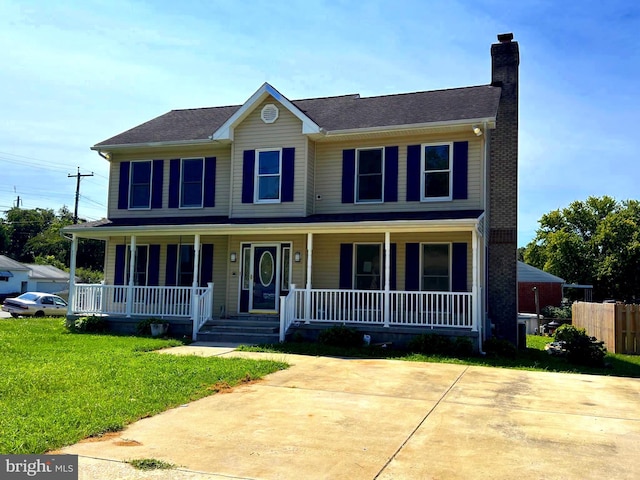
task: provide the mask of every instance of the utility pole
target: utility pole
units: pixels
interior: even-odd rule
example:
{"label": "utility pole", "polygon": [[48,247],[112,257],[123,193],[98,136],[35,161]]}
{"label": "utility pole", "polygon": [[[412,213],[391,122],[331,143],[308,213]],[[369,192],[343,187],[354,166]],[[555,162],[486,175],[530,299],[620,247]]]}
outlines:
{"label": "utility pole", "polygon": [[19,195],[18,195],[16,200],[15,202],[15,206],[16,208],[20,208],[21,202],[22,204],[22,200],[21,200]]}
{"label": "utility pole", "polygon": [[94,175],[93,171],[89,174],[81,174],[78,166],[77,169],[77,174],[73,175],[68,173],[68,178],[75,177],[77,178],[76,192],[75,197],[74,223],[74,224],[78,224],[78,209],[79,199],[80,185],[80,181],[82,177],[89,177]]}

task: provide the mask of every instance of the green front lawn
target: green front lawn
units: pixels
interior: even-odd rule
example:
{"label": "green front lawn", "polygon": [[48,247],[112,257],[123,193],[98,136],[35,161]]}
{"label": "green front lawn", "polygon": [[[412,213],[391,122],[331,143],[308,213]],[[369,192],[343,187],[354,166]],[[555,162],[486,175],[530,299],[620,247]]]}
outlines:
{"label": "green front lawn", "polygon": [[178,341],[148,338],[67,333],[60,319],[0,319],[0,454],[29,454],[41,453],[74,443],[83,438],[121,429],[131,422],[214,393],[220,389],[254,379],[287,367],[283,362],[261,361],[231,358],[161,355],[150,351],[182,344]]}
{"label": "green front lawn", "polygon": [[399,360],[438,363],[450,363],[531,370],[618,376],[640,378],[640,356],[636,355],[608,354],[605,360],[608,368],[595,368],[569,364],[566,359],[549,355],[544,349],[546,344],[553,341],[552,337],[528,335],[527,340],[527,349],[519,352],[515,358],[483,356],[476,356],[460,358],[445,356],[417,354],[390,348],[386,349],[377,347],[349,348],[342,348],[307,342],[296,342],[259,346],[241,346],[241,350],[321,356],[397,359]]}

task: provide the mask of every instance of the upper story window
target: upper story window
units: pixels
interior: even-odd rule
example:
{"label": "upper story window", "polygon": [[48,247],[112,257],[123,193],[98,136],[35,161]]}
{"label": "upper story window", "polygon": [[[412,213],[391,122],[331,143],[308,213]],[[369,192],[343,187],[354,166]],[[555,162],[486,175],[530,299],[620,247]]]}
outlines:
{"label": "upper story window", "polygon": [[423,144],[422,147],[421,163],[422,167],[422,197],[422,201],[431,201],[452,200],[452,166],[453,144],[450,142],[439,144]]}
{"label": "upper story window", "polygon": [[384,148],[369,148],[367,149],[358,149],[356,159],[356,203],[383,202],[384,171]]}
{"label": "upper story window", "polygon": [[450,244],[447,243],[443,244],[422,244],[422,262],[421,289],[424,291],[451,291],[451,265]]}
{"label": "upper story window", "polygon": [[180,208],[203,208],[203,175],[204,171],[202,158],[189,158],[182,159],[181,174]]}
{"label": "upper story window", "polygon": [[256,150],[256,160],[255,170],[256,174],[255,183],[254,201],[257,203],[277,203],[281,201],[281,195],[282,151],[278,149],[271,150]]}
{"label": "upper story window", "polygon": [[151,205],[151,192],[152,170],[152,161],[137,161],[135,162],[131,162],[130,179],[129,204],[129,209],[149,209]]}

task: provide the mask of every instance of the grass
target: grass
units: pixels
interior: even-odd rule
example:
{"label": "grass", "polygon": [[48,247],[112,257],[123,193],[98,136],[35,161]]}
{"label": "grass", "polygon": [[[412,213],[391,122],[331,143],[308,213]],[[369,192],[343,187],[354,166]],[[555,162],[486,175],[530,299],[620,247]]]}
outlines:
{"label": "grass", "polygon": [[157,459],[151,458],[146,458],[144,459],[137,459],[126,461],[135,468],[139,470],[149,470],[170,469],[174,469],[177,465]]}
{"label": "grass", "polygon": [[553,341],[553,337],[548,337],[529,335],[527,339],[527,349],[518,352],[516,358],[477,356],[461,358],[433,355],[423,355],[399,350],[374,347],[352,348],[348,349],[322,345],[318,343],[298,342],[258,346],[241,346],[240,350],[322,356],[397,359],[401,360],[436,363],[448,363],[542,371],[604,375],[640,378],[640,356],[636,355],[608,354],[604,361],[609,365],[605,368],[585,367],[568,363],[566,359],[549,355],[544,349],[545,344]]}
{"label": "grass", "polygon": [[60,319],[0,319],[0,454],[38,454],[76,442],[81,439],[119,430],[129,423],[217,392],[220,385],[231,386],[258,378],[286,367],[285,363],[273,361],[259,361],[231,358],[162,355],[149,352],[182,343],[174,340],[106,335],[74,334],[66,332]]}

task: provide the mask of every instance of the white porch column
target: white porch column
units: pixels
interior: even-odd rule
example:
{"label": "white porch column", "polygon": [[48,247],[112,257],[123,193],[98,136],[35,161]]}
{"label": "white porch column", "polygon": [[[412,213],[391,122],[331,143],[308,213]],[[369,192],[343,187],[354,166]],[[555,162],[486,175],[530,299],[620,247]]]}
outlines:
{"label": "white porch column", "polygon": [[129,269],[129,280],[127,288],[126,313],[126,317],[131,317],[132,310],[133,296],[133,289],[135,281],[134,277],[135,273],[136,255],[136,236],[132,235],[131,237],[130,246]]}
{"label": "white porch column", "polygon": [[480,324],[480,303],[478,293],[478,273],[479,269],[478,254],[478,234],[475,228],[472,231],[472,310],[472,324],[473,322],[472,331],[478,331]]}
{"label": "white porch column", "polygon": [[68,305],[67,314],[72,314],[74,310],[73,307],[75,299],[75,282],[76,262],[78,243],[78,239],[76,235],[72,233],[72,239],[70,257],[70,269],[69,288]]}
{"label": "white porch column", "polygon": [[191,297],[191,318],[195,320],[196,308],[197,304],[196,291],[199,285],[199,275],[200,267],[199,269],[200,257],[200,234],[195,234],[194,241],[194,256],[193,277]]}
{"label": "white porch column", "polygon": [[312,271],[312,262],[313,240],[313,234],[308,232],[307,237],[307,265],[306,282],[305,305],[305,323],[308,324],[310,323],[311,313],[311,293],[312,283],[311,279]]}
{"label": "white porch column", "polygon": [[384,238],[384,249],[385,253],[384,266],[384,313],[383,312],[384,327],[389,327],[390,319],[390,275],[391,271],[390,264],[390,232],[386,231]]}

